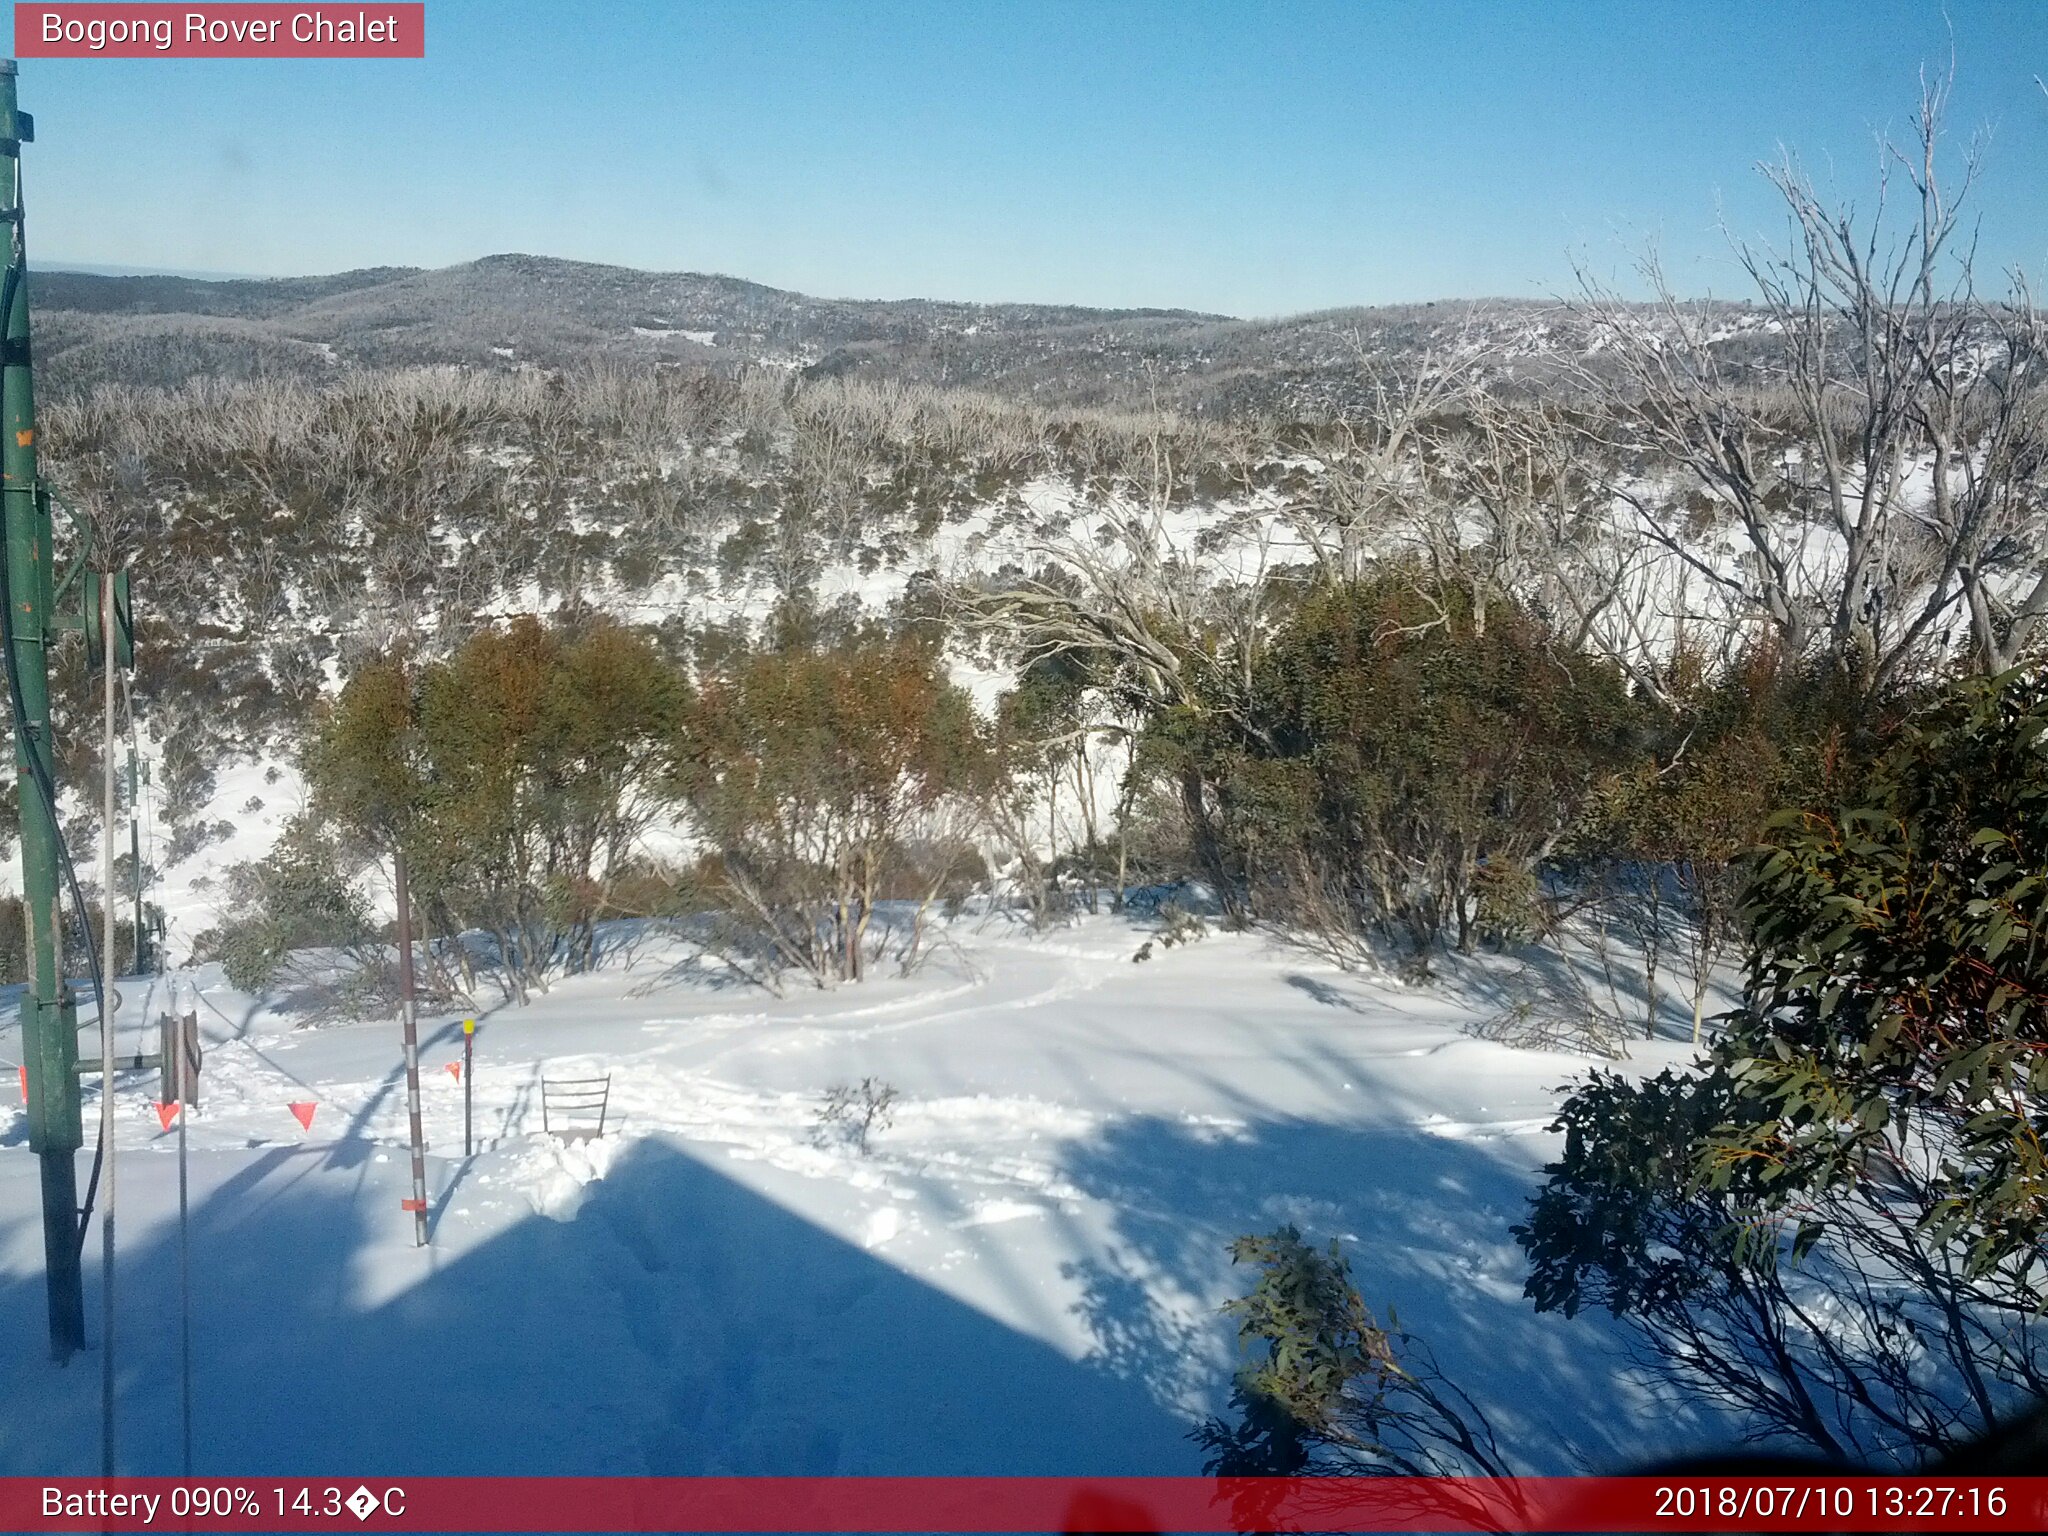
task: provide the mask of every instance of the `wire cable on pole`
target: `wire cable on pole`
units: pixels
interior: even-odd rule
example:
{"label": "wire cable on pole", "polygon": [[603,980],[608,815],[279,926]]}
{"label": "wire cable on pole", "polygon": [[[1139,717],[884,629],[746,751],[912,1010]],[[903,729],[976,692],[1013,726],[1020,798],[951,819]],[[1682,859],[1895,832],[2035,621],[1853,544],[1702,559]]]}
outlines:
{"label": "wire cable on pole", "polygon": [[178,1120],[179,1264],[180,1298],[181,1410],[181,1472],[188,1477],[192,1474],[192,1324],[189,1245],[189,1212],[186,1107],[181,1101]]}
{"label": "wire cable on pole", "polygon": [[[181,1475],[192,1475],[193,1399],[188,1140],[187,1128],[198,1061],[189,1051],[182,1025],[175,1025],[170,1035],[177,1054],[176,1064],[165,1063],[165,1082],[173,1087],[177,1105],[178,1247]],[[137,975],[152,973],[155,977],[147,996],[161,998],[175,1021],[183,1020],[179,989],[184,977],[168,974],[163,946],[143,941],[144,833],[149,785],[143,770],[133,686],[126,668],[119,675],[122,718],[129,752],[129,811],[135,907]],[[196,1029],[197,989],[193,984],[193,1014]],[[153,848],[154,828],[150,824],[147,836]]]}
{"label": "wire cable on pole", "polygon": [[[112,1007],[88,910],[60,824],[56,789],[43,755],[46,745],[30,730],[16,648],[9,558],[0,554],[0,641],[10,710],[21,761],[29,765],[29,777],[48,816],[52,838],[82,932],[87,960],[93,979],[102,1032],[101,1126],[85,1203],[77,1214],[76,1251],[80,1257],[104,1165],[111,1165],[113,1085]],[[102,1474],[114,1472],[113,1259],[112,1186],[109,1178],[109,1209],[103,1222]],[[26,261],[21,241],[19,162],[14,163],[15,190],[11,256],[0,292],[0,332],[10,325]],[[0,418],[5,414],[5,370],[0,370]],[[103,660],[110,670],[115,664],[111,650]],[[107,699],[111,723],[111,671]],[[61,976],[62,942],[56,948]],[[111,624],[110,603],[102,621]]]}
{"label": "wire cable on pole", "polygon": [[[49,771],[26,720],[18,661],[16,657],[11,580],[7,559],[0,558],[0,658],[4,658],[4,671],[14,731],[26,749],[21,753],[54,830],[58,825],[57,795]],[[54,842],[76,916],[83,933],[87,961],[100,1009],[106,1008],[106,989],[98,950],[94,942],[88,906],[83,896],[69,851],[60,834]],[[76,1239],[81,1254],[97,1193],[105,1150],[104,1133],[95,1153],[86,1196],[78,1216]],[[19,259],[9,265],[4,285],[0,285],[0,326],[12,312],[22,268]],[[4,373],[0,373],[0,391],[4,391]],[[15,223],[15,237],[18,243],[20,224]]]}
{"label": "wire cable on pole", "polygon": [[[100,1002],[102,1058],[101,1097],[101,1138],[105,1153],[106,1204],[101,1218],[103,1287],[102,1387],[103,1475],[111,1478],[115,1472],[116,1440],[115,1401],[115,1274],[117,1141],[114,1127],[116,1054],[114,1021],[121,1003],[117,993],[103,990]],[[105,954],[112,955],[115,935],[114,826],[116,809],[115,722],[117,651],[115,640],[115,579],[111,569],[98,575],[103,679],[103,888],[101,945]]]}

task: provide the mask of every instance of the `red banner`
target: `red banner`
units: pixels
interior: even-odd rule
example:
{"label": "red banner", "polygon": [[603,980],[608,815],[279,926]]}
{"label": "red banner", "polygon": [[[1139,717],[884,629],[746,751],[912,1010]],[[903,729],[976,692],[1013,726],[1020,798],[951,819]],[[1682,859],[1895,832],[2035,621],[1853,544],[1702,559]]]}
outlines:
{"label": "red banner", "polygon": [[0,1529],[14,1532],[129,1531],[656,1532],[1299,1532],[2040,1531],[2048,1528],[2048,1478],[1936,1478],[1673,1476],[1587,1479],[761,1478],[0,1479]]}
{"label": "red banner", "polygon": [[229,3],[225,4],[16,3],[13,53],[21,58],[424,58],[424,3],[363,3],[350,4]]}

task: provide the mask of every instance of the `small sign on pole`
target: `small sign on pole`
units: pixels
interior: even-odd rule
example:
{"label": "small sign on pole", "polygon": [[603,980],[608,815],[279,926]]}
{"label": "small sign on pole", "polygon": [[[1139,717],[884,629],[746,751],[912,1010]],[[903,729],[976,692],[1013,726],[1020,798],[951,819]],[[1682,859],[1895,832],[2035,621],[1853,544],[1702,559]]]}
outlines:
{"label": "small sign on pole", "polygon": [[199,1100],[199,1083],[202,1060],[196,1012],[182,1015],[167,1013],[159,1017],[161,1084],[160,1102],[197,1105]]}

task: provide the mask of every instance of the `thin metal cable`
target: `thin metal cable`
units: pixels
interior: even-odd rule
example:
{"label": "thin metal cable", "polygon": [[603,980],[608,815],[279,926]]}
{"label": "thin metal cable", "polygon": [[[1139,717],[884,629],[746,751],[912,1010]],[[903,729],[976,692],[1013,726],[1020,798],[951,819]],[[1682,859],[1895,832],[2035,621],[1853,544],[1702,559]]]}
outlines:
{"label": "thin metal cable", "polygon": [[[105,1201],[101,1219],[103,1288],[102,1389],[103,1476],[115,1475],[116,1444],[115,1357],[116,1150],[114,1115],[116,1104],[115,1020],[120,1002],[118,995],[103,990],[100,1002],[102,1061],[101,1092],[101,1137],[105,1152]],[[102,831],[103,909],[102,950],[111,958],[115,940],[114,827],[116,817],[115,718],[117,656],[115,639],[114,578],[111,573],[98,573],[103,677],[103,826]]]}
{"label": "thin metal cable", "polygon": [[[177,1052],[177,1068],[165,1067],[166,1076],[177,1088],[178,1236],[180,1366],[180,1438],[182,1475],[192,1475],[193,1407],[192,1330],[189,1203],[188,1121],[191,1078],[197,1063],[187,1054],[176,977],[166,987],[166,1005],[174,1021],[170,1048]],[[131,765],[130,819],[137,832],[132,842],[136,868],[132,871],[137,897],[137,951],[141,952],[144,915],[140,894],[144,888],[145,846],[153,853],[155,836],[150,785],[139,743],[139,725],[131,678],[126,668],[120,671],[121,698]],[[164,946],[152,943],[155,975],[166,976]]]}
{"label": "thin metal cable", "polygon": [[[12,621],[12,598],[7,558],[0,552],[0,662],[4,667],[10,711],[17,740],[53,829],[53,841],[83,935],[86,953],[100,1009],[106,1006],[106,992],[98,950],[93,937],[90,917],[59,822],[57,793],[46,764],[27,726]],[[13,221],[14,259],[10,262],[4,284],[0,284],[0,327],[7,325],[23,269],[20,219]],[[96,1149],[85,1201],[77,1216],[76,1243],[81,1254],[94,1204],[104,1152],[103,1141]],[[20,208],[19,160],[15,164],[15,207]],[[0,387],[4,387],[4,370],[0,370]],[[57,960],[62,970],[62,943]]]}
{"label": "thin metal cable", "polygon": [[178,1154],[181,1395],[181,1466],[183,1475],[192,1475],[192,1327],[190,1266],[187,1120],[190,1112],[187,1100],[194,1063],[186,1053],[187,1040],[174,986],[170,1000],[174,1021],[173,1032],[179,1057]]}

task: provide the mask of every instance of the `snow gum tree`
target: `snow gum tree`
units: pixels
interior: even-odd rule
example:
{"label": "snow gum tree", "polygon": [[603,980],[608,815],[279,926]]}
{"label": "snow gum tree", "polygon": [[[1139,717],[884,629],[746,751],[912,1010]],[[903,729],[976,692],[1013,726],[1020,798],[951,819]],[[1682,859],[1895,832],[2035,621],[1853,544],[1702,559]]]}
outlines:
{"label": "snow gum tree", "polygon": [[1091,912],[1097,910],[1106,885],[1112,910],[1120,910],[1131,873],[1131,823],[1144,782],[1133,753],[1148,711],[1113,652],[1074,646],[1035,657],[997,702],[992,744],[1000,765],[985,812],[989,830],[1015,861],[1014,885],[1039,927],[1049,922],[1075,897]]}
{"label": "snow gum tree", "polygon": [[645,636],[604,621],[549,627],[527,616],[500,630],[481,630],[444,660],[421,663],[394,654],[360,668],[327,713],[304,759],[314,815],[339,824],[381,856],[404,852],[421,912],[443,936],[478,930],[491,936],[493,960],[510,991],[522,1000],[558,965],[586,965],[593,957],[595,921],[614,907],[609,892],[634,863],[637,836],[657,809],[661,766],[666,763],[688,684]]}
{"label": "snow gum tree", "polygon": [[609,885],[628,870],[638,834],[657,807],[652,785],[667,748],[684,683],[645,636],[605,621],[557,630],[523,617],[504,630],[481,631],[445,663],[423,670],[418,683],[421,732],[427,760],[425,856],[420,877],[454,924],[491,931],[501,951],[521,957],[511,971],[519,985],[544,983],[548,967],[559,960],[581,967],[593,959],[595,919],[607,910]]}
{"label": "snow gum tree", "polygon": [[1641,1356],[1672,1379],[1741,1411],[1759,1438],[1792,1436],[1831,1456],[1909,1463],[1951,1452],[2048,1387],[2048,1267],[2048,931],[2048,679],[2039,670],[1971,681],[1910,726],[1866,775],[1853,805],[1782,815],[1751,872],[1742,912],[1751,948],[1744,1003],[1697,1072],[1667,1071],[1643,1083],[1597,1074],[1567,1100],[1559,1124],[1567,1144],[1517,1234],[1533,1264],[1527,1290],[1542,1310],[1599,1306],[1630,1322]]}
{"label": "snow gum tree", "polygon": [[1348,945],[1373,935],[1404,940],[1419,952],[1445,939],[1468,951],[1477,939],[1484,909],[1496,908],[1572,832],[1582,809],[1634,744],[1642,722],[1616,668],[1554,646],[1540,625],[1509,601],[1497,600],[1483,629],[1459,587],[1428,594],[1396,566],[1367,582],[1324,585],[1304,600],[1264,650],[1247,693],[1257,717],[1241,730],[1224,711],[1183,710],[1164,716],[1149,747],[1158,761],[1176,768],[1186,759],[1215,791],[1228,871],[1264,917],[1300,922]]}
{"label": "snow gum tree", "polygon": [[937,654],[914,639],[866,632],[827,642],[799,637],[780,647],[738,651],[707,673],[678,740],[670,781],[709,852],[702,883],[736,925],[734,949],[766,983],[793,969],[821,987],[860,979],[867,971],[876,904],[894,890],[917,898],[920,912],[934,888],[906,875],[971,853],[950,813],[980,798],[991,766],[982,727],[967,695],[947,681]]}

